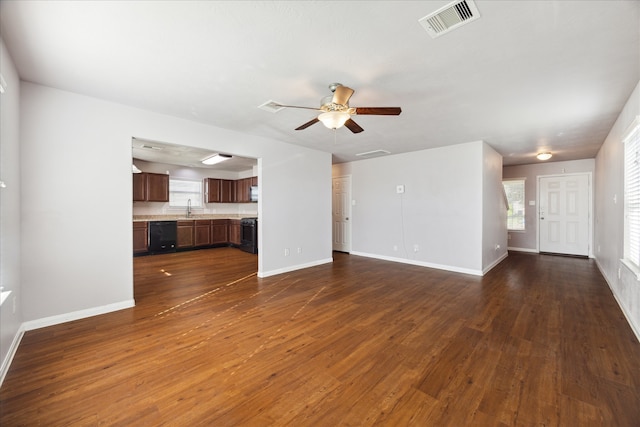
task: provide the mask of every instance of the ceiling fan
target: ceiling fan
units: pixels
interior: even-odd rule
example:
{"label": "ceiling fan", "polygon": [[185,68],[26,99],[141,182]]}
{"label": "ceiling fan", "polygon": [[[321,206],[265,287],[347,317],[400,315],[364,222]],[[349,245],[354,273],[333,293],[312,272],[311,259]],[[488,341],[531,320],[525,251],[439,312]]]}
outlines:
{"label": "ceiling fan", "polygon": [[361,133],[364,129],[351,119],[351,115],[398,115],[402,112],[400,107],[349,107],[349,99],[353,95],[354,90],[339,83],[333,83],[328,86],[333,95],[322,98],[320,104],[319,108],[285,105],[273,102],[272,107],[300,108],[321,111],[321,113],[315,118],[295,129],[296,130],[303,130],[320,121],[329,129],[337,129],[344,125],[354,133]]}

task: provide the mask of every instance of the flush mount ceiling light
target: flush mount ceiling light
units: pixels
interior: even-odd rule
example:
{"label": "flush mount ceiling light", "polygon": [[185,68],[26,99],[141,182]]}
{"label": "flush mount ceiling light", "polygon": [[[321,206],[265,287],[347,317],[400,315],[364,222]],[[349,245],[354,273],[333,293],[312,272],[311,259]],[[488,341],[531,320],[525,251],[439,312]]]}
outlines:
{"label": "flush mount ceiling light", "polygon": [[318,118],[327,128],[332,129],[336,129],[342,127],[349,118],[350,120],[350,116],[347,112],[335,111],[329,111],[319,115]]}
{"label": "flush mount ceiling light", "polygon": [[208,165],[214,165],[227,160],[231,159],[232,157],[231,155],[221,154],[216,154],[214,155],[209,157],[203,160],[202,161],[203,164]]}
{"label": "flush mount ceiling light", "polygon": [[550,159],[552,156],[553,155],[549,152],[542,152],[537,154],[537,158],[540,160],[544,161]]}

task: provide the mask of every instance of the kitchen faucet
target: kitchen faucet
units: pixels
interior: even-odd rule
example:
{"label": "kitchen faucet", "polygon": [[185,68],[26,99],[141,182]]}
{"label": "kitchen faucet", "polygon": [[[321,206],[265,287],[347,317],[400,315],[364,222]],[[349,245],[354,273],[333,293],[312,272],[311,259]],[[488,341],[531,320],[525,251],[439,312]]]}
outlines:
{"label": "kitchen faucet", "polygon": [[187,211],[186,215],[188,219],[189,218],[191,214],[191,199],[188,199],[187,204]]}

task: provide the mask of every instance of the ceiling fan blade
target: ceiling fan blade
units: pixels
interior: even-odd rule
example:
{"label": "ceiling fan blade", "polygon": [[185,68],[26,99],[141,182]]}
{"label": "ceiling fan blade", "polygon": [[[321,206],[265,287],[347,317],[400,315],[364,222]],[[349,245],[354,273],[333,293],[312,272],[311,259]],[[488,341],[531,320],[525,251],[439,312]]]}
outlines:
{"label": "ceiling fan blade", "polygon": [[355,114],[364,115],[398,115],[402,112],[400,107],[356,107],[355,110]]}
{"label": "ceiling fan blade", "polygon": [[296,130],[301,130],[305,129],[310,126],[320,121],[319,120],[317,117],[304,124],[295,129]]}
{"label": "ceiling fan blade", "polygon": [[364,129],[357,124],[356,122],[351,119],[348,119],[345,123],[344,125],[350,130],[353,132],[351,133],[359,133],[363,131]]}
{"label": "ceiling fan blade", "polygon": [[350,98],[354,92],[354,90],[348,87],[340,85],[336,89],[333,96],[332,103],[342,105],[347,105]]}

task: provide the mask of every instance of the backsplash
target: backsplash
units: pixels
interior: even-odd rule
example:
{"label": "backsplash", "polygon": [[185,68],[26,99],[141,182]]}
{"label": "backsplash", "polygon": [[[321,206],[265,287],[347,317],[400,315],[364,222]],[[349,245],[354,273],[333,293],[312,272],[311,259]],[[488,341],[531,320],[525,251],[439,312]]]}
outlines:
{"label": "backsplash", "polygon": [[[226,214],[252,216],[257,216],[257,203],[206,203],[203,208],[192,208],[191,212],[194,216],[201,215],[211,215]],[[133,202],[133,215],[138,216],[143,215],[147,216],[152,215],[180,215],[186,212],[186,208],[173,208],[169,207],[169,203],[155,202]]]}

